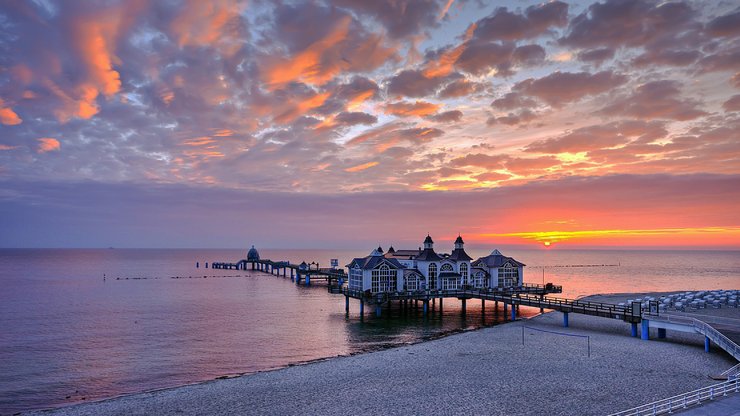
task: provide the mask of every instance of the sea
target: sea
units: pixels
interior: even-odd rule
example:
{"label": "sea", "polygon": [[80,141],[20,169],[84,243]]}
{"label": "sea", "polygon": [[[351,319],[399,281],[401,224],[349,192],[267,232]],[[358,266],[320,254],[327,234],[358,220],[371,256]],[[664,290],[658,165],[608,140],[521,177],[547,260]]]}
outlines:
{"label": "sea", "polygon": [[[425,318],[420,310],[391,307],[378,318],[368,307],[361,318],[358,301],[351,299],[349,315],[345,313],[345,297],[329,293],[324,284],[298,285],[289,279],[255,271],[219,270],[204,267],[206,262],[223,261],[233,262],[246,257],[246,250],[180,249],[0,249],[0,414],[57,407],[273,369],[306,362],[414,343],[454,333],[504,323],[503,313],[495,312],[489,301],[483,311],[479,302],[468,302],[467,313],[463,315],[457,300],[449,299]],[[575,298],[598,293],[732,289],[740,289],[740,251],[576,250],[558,249],[503,249],[503,253],[526,264],[524,283],[552,283],[563,286],[562,297]],[[326,268],[334,258],[343,266],[353,258],[368,255],[366,251],[260,249],[262,259],[315,262]],[[487,255],[490,249],[467,249],[472,258]],[[537,309],[521,308],[524,317],[539,313]]]}

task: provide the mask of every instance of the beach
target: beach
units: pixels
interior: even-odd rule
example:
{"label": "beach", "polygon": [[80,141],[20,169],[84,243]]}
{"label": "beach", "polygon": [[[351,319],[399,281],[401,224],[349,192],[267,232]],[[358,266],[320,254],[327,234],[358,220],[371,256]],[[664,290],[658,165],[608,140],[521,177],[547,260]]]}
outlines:
{"label": "beach", "polygon": [[[703,349],[703,336],[669,332],[667,340],[631,338],[629,325],[618,320],[571,314],[569,328],[562,328],[562,314],[554,312],[527,319],[392,349],[336,358],[265,372],[71,406],[32,414],[76,415],[161,414],[167,415],[264,414],[440,414],[479,413],[499,415],[532,415],[607,414],[717,383],[708,376],[718,374],[735,364],[735,360],[716,348],[706,354]],[[639,295],[596,295],[592,300],[617,302]],[[740,317],[740,310],[709,310],[701,313],[723,312]]]}

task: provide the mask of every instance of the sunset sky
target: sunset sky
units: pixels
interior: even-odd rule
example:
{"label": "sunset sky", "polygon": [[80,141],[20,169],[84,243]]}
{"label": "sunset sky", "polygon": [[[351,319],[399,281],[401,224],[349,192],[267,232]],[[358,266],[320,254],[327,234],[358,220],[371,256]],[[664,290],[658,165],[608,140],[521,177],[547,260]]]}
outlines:
{"label": "sunset sky", "polygon": [[581,247],[621,246],[740,248],[740,8],[735,1],[569,1],[349,0],[298,2],[248,1],[69,1],[33,0],[0,2],[0,247],[335,247],[370,248],[377,244],[417,247],[428,232],[445,248],[460,232],[468,243],[484,246]]}

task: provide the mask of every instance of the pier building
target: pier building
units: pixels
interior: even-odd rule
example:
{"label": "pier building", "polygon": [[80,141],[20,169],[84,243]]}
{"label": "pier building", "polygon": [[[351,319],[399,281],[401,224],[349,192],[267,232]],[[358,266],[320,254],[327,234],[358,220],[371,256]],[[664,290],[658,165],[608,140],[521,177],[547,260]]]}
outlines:
{"label": "pier building", "polygon": [[504,255],[498,250],[494,250],[490,255],[474,260],[465,252],[463,238],[459,235],[454,243],[454,250],[448,254],[435,252],[433,239],[428,234],[423,242],[423,246],[416,250],[396,250],[391,246],[385,254],[380,246],[364,258],[355,258],[347,265],[349,279],[348,286],[349,290],[374,293],[397,292],[411,292],[429,290],[456,290],[464,288],[486,289],[493,288],[507,288],[521,286],[524,264]]}

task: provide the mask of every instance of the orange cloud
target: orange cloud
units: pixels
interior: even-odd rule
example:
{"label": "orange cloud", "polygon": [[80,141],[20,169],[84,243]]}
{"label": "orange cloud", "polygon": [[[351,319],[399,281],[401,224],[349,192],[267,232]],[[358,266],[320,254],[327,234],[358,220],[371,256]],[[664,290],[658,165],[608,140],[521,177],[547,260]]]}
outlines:
{"label": "orange cloud", "polygon": [[83,84],[76,88],[72,93],[74,97],[63,90],[51,80],[47,79],[43,82],[51,92],[60,99],[61,105],[53,110],[54,115],[60,122],[64,123],[73,117],[78,117],[84,119],[88,119],[99,112],[99,108],[96,101],[99,94],[98,89],[89,84]]}
{"label": "orange cloud", "polygon": [[205,1],[197,0],[189,0],[183,7],[181,12],[173,21],[170,26],[170,30],[180,47],[189,46],[209,46],[220,43],[222,52],[229,54],[236,51],[238,45],[229,41],[233,38],[238,37],[238,33],[229,33],[238,29],[238,24],[234,24],[240,19],[240,15],[246,6],[244,3],[232,0]]}
{"label": "orange cloud", "polygon": [[12,150],[18,148],[18,146],[12,146],[0,144],[0,151],[7,150]]}
{"label": "orange cloud", "polygon": [[161,100],[167,105],[168,105],[174,100],[174,96],[175,96],[174,92],[170,90],[166,90],[161,92],[159,96],[160,96]]}
{"label": "orange cloud", "polygon": [[213,135],[213,136],[218,137],[229,137],[234,135],[236,133],[232,130],[228,129],[218,129]]}
{"label": "orange cloud", "polygon": [[78,46],[82,52],[82,57],[87,66],[91,76],[96,85],[105,96],[111,96],[119,91],[121,87],[120,73],[113,69],[113,62],[121,63],[112,53],[112,37],[111,28],[108,21],[106,24],[94,22],[82,22],[77,25],[76,32],[76,39]]}
{"label": "orange cloud", "polygon": [[[446,76],[454,71],[454,65],[458,60],[460,56],[465,50],[467,46],[467,42],[471,39],[478,24],[472,23],[465,32],[464,40],[461,44],[454,48],[444,52],[437,61],[433,61],[429,62],[423,72],[423,75],[428,78]],[[448,9],[452,2],[450,1],[447,6]]]}
{"label": "orange cloud", "polygon": [[4,101],[0,98],[0,123],[6,125],[16,125],[22,123],[22,120],[11,108],[4,105]]}
{"label": "orange cloud", "polygon": [[60,143],[57,139],[51,138],[40,138],[36,140],[39,142],[37,153],[45,153],[53,151],[57,151],[60,150]]}
{"label": "orange cloud", "polygon": [[351,16],[345,16],[337,23],[332,31],[323,38],[315,42],[301,52],[289,59],[279,59],[266,67],[265,72],[266,81],[272,89],[293,81],[300,81],[314,85],[321,85],[327,82],[342,70],[340,61],[334,64],[322,64],[322,57],[335,46],[346,39],[351,21]]}
{"label": "orange cloud", "polygon": [[360,105],[370,98],[375,94],[375,90],[370,89],[360,93],[355,96],[347,103],[346,107],[348,111],[353,111],[357,109]]}
{"label": "orange cloud", "polygon": [[187,140],[181,143],[183,145],[196,147],[209,145],[215,143],[215,140],[207,136],[203,136],[205,137],[199,137]]}
{"label": "orange cloud", "polygon": [[316,93],[304,99],[298,100],[290,100],[286,102],[278,110],[278,114],[272,119],[276,122],[281,123],[288,123],[316,108],[321,106],[330,97],[331,93],[327,92],[322,93]]}
{"label": "orange cloud", "polygon": [[422,101],[417,101],[413,103],[404,102],[390,103],[382,107],[385,113],[402,117],[416,116],[421,117],[431,115],[436,113],[441,105]]}
{"label": "orange cloud", "polygon": [[441,20],[445,17],[453,3],[454,3],[454,0],[447,0],[447,1],[446,5],[443,8],[438,16],[437,21]]}
{"label": "orange cloud", "polygon": [[378,165],[380,163],[376,161],[372,161],[374,162],[370,162],[359,165],[344,169],[347,172],[357,172],[365,170]]}

